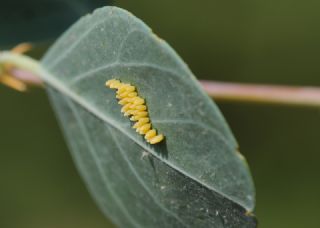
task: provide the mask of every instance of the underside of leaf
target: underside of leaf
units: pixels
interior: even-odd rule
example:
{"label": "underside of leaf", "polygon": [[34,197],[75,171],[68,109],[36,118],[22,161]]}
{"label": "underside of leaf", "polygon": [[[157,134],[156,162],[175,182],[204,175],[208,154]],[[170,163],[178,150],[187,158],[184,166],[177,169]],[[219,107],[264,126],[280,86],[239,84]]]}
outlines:
{"label": "underside of leaf", "polygon": [[[102,210],[120,227],[256,227],[255,218],[247,214],[254,209],[254,186],[247,165],[237,151],[237,144],[223,117],[213,102],[201,89],[192,73],[168,44],[156,37],[146,25],[127,11],[112,7],[106,7],[96,11],[91,15],[85,16],[63,35],[44,57],[42,63],[49,73],[46,76],[49,93],[76,164],[94,198]],[[122,82],[132,84],[139,88],[139,94],[146,99],[151,120],[154,127],[166,135],[165,143],[150,145],[132,129],[130,120],[122,115],[113,91],[105,89],[105,81],[118,77]]]}

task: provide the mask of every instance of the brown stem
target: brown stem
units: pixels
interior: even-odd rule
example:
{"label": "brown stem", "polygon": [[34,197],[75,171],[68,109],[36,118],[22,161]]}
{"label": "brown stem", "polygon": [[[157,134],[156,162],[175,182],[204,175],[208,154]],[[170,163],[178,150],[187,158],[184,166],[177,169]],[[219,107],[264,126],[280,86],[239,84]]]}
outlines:
{"label": "brown stem", "polygon": [[308,106],[316,106],[320,107],[320,87],[287,86],[266,85],[252,84],[230,83],[223,82],[208,81],[200,81],[205,91],[213,98],[218,101],[243,102],[261,103],[278,104],[285,105]]}
{"label": "brown stem", "polygon": [[38,76],[33,74],[33,73],[23,70],[15,68],[13,68],[10,73],[11,73],[12,77],[13,76],[17,79],[25,83],[25,84],[37,86],[41,86],[42,88],[42,82]]}

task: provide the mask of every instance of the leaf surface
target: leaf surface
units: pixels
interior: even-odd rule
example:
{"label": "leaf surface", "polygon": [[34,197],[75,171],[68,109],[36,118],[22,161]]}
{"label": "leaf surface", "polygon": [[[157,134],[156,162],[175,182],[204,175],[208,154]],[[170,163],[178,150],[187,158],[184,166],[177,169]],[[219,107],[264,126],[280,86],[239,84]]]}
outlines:
{"label": "leaf surface", "polygon": [[[255,218],[245,213],[254,209],[254,188],[248,168],[242,156],[237,151],[237,144],[223,117],[211,99],[203,92],[195,78],[187,67],[169,45],[159,38],[141,21],[128,12],[114,7],[105,7],[81,19],[63,35],[44,57],[42,64],[50,74],[45,75],[51,100],[59,119],[75,162],[86,183],[89,190],[103,212],[121,227],[256,227]],[[117,104],[114,91],[105,87],[105,82],[113,77],[136,86],[140,96],[146,99],[151,120],[154,127],[167,137],[163,143],[150,145],[132,129],[130,120],[120,113],[121,106]]]}

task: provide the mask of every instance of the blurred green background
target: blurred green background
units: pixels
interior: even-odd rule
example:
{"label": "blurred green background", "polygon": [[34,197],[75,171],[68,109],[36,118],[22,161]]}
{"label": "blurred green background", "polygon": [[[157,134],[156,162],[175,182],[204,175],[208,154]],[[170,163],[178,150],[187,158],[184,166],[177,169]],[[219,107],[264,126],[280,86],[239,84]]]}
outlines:
{"label": "blurred green background", "polygon": [[[320,86],[319,68],[320,38],[319,22],[320,22],[319,1],[276,0],[262,1],[246,0],[240,1],[232,0],[226,1],[206,0],[198,1],[184,0],[140,1],[120,0],[113,4],[127,9],[145,21],[154,31],[171,44],[188,64],[198,78],[225,81],[250,82],[279,84]],[[0,85],[0,124],[0,228],[20,228],[113,227],[109,221],[105,219],[90,197],[73,164],[44,91],[38,88],[24,95]],[[247,158],[255,181],[257,193],[257,206],[255,212],[259,220],[259,227],[320,227],[319,215],[320,193],[319,173],[320,147],[317,140],[320,127],[320,109],[306,109],[291,107],[245,104],[218,103],[240,144],[241,151]]]}

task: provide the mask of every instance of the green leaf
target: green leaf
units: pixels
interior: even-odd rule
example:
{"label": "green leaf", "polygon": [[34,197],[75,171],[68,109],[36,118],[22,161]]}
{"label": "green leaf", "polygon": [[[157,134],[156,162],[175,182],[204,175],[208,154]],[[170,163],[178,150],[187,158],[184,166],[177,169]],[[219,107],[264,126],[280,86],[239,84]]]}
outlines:
{"label": "green leaf", "polygon": [[4,46],[13,45],[23,42],[27,42],[48,41],[49,39],[53,39],[57,37],[81,16],[89,12],[98,7],[104,6],[112,1],[108,0],[69,0],[65,1],[57,0],[2,0],[0,10],[0,26],[1,30],[0,45]]}
{"label": "green leaf", "polygon": [[[210,98],[205,94],[188,68],[169,45],[154,35],[150,29],[141,21],[128,12],[115,7],[106,7],[84,17],[63,35],[46,55],[42,61],[43,66],[51,73],[46,76],[49,93],[76,164],[85,181],[90,192],[103,212],[121,227],[256,227],[255,217],[249,215],[254,206],[254,187],[246,164],[242,156],[237,151],[237,144],[220,112]],[[151,146],[144,139],[132,129],[130,120],[122,115],[113,90],[105,87],[105,82],[113,77],[136,86],[141,97],[146,99],[153,126],[166,136],[165,142]]]}

